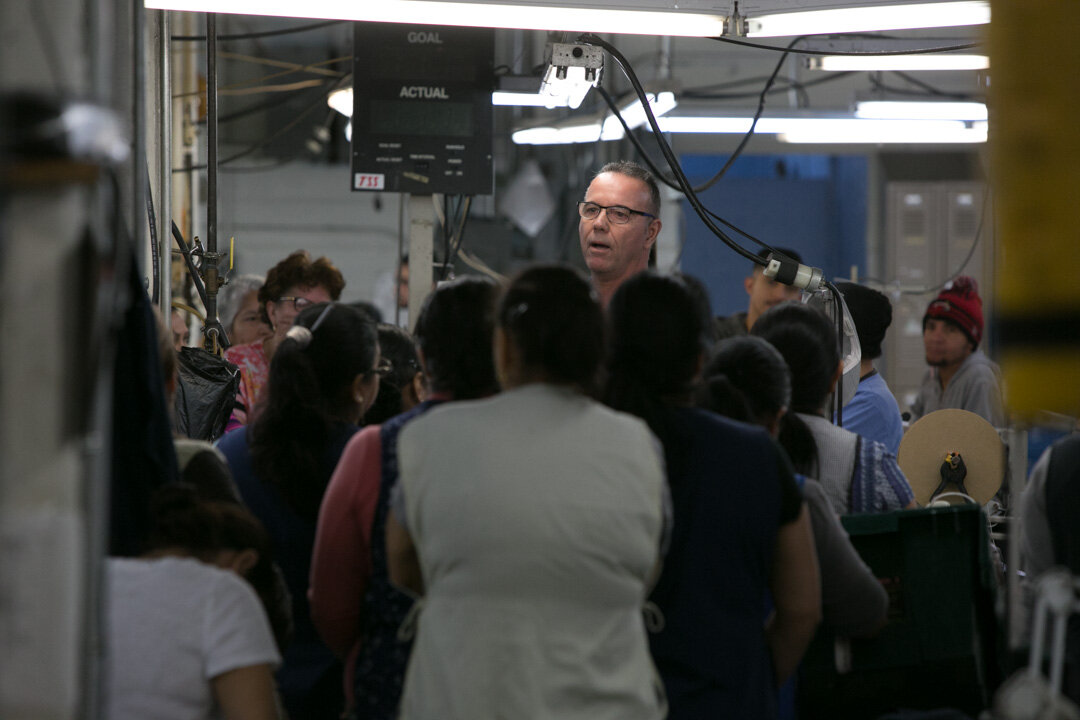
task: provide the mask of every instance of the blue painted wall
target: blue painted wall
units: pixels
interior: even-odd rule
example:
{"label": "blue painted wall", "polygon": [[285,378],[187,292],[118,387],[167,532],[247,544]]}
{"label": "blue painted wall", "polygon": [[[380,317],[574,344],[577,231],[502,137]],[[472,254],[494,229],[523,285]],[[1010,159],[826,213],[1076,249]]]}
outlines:
{"label": "blue painted wall", "polygon": [[[805,263],[823,268],[827,279],[849,276],[852,264],[858,266],[860,275],[866,275],[867,159],[860,156],[796,155],[741,156],[718,183],[698,196],[709,209],[764,242],[774,246],[791,248],[802,254]],[[746,309],[747,299],[743,284],[752,263],[734,252],[708,230],[684,198],[683,207],[686,220],[685,244],[681,257],[682,271],[699,277],[708,288],[715,314],[723,316]],[[680,161],[691,184],[701,184],[721,168],[728,157],[715,155],[684,155]],[[757,245],[733,233],[727,233],[753,252],[757,252]]]}

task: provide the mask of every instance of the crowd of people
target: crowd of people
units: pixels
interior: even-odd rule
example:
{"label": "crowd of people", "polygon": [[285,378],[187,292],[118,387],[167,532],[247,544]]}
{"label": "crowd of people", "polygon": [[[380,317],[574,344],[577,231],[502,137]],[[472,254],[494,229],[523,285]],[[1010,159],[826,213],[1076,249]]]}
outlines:
{"label": "crowd of people", "polygon": [[[794,718],[780,697],[821,623],[842,637],[872,637],[887,621],[886,590],[854,550],[838,516],[915,508],[914,493],[895,460],[899,410],[872,366],[892,313],[874,290],[847,287],[865,358],[853,416],[868,429],[862,434],[832,425],[829,404],[842,370],[834,323],[755,271],[747,280],[750,309],[726,320],[713,317],[700,282],[648,269],[659,227],[659,192],[646,170],[623,161],[601,168],[579,205],[581,247],[589,275],[555,264],[528,267],[504,285],[473,275],[442,283],[426,298],[412,333],[379,322],[368,306],[339,303],[345,280],[331,262],[300,251],[225,296],[222,323],[237,342],[225,354],[243,374],[229,432],[204,453],[206,472],[187,472],[155,496],[143,556],[110,560],[109,717],[342,718]],[[1001,400],[983,381],[988,362],[977,349],[983,327],[973,283],[963,281],[942,292],[924,318],[930,372],[922,412],[944,405],[959,382],[967,399],[980,383],[980,408]],[[931,358],[951,323],[963,338]],[[172,339],[163,324],[163,355]]]}

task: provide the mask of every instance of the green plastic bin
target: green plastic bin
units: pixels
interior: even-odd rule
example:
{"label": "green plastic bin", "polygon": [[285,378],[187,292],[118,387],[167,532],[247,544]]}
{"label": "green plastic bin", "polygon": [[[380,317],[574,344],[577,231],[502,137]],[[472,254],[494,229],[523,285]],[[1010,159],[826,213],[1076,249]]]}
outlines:
{"label": "green plastic bin", "polygon": [[[874,640],[849,640],[850,654],[839,652],[835,636],[821,629],[804,659],[799,684],[800,719],[821,718],[872,718],[899,709],[925,710],[952,707],[974,716],[988,705],[990,695],[1000,681],[998,662],[999,632],[994,609],[996,585],[990,561],[986,520],[980,507],[971,505],[892,512],[887,514],[846,516],[841,519],[857,551],[888,590],[890,598],[889,621]],[[837,663],[849,665],[842,673]]]}

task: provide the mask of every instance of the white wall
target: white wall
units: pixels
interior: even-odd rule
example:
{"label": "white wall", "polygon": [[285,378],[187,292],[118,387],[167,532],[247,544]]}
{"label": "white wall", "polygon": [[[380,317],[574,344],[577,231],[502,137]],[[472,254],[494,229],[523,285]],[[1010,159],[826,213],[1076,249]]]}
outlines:
{"label": "white wall", "polygon": [[371,300],[377,276],[396,267],[400,196],[394,193],[358,193],[350,191],[348,166],[315,165],[296,161],[275,171],[243,173],[219,172],[219,250],[227,252],[230,237],[235,236],[235,273],[263,273],[296,249],[306,249],[315,257],[325,255],[341,270],[346,280],[342,301]]}

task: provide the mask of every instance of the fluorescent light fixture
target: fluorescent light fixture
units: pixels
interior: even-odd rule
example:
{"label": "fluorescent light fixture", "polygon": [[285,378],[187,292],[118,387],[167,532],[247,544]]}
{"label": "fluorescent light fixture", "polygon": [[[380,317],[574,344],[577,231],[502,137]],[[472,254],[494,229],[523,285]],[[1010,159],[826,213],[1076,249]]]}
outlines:
{"label": "fluorescent light fixture", "polygon": [[[780,141],[796,143],[812,142],[841,144],[850,143],[904,144],[969,143],[986,142],[988,123],[978,122],[971,125],[957,120],[884,120],[843,117],[829,118],[795,117],[762,117],[758,123],[754,132],[762,134],[777,134]],[[667,116],[657,119],[662,131],[673,133],[746,133],[753,122],[751,117],[697,116]]]}
{"label": "fluorescent light fixture", "polygon": [[553,65],[548,67],[538,95],[550,99],[550,107],[564,106],[576,109],[580,106],[588,92],[598,82],[598,74],[594,72],[592,80],[588,76],[588,69],[584,67],[569,67],[557,68]]}
{"label": "fluorescent light fixture", "polygon": [[[527,93],[496,91],[492,93],[492,104],[500,106],[566,107],[568,98],[564,96],[560,98],[552,96],[542,96],[536,93]],[[353,88],[341,88],[330,93],[327,99],[328,106],[346,117],[351,117],[353,109]]]}
{"label": "fluorescent light fixture", "polygon": [[831,55],[808,58],[808,68],[812,70],[847,72],[852,71],[948,71],[981,70],[989,69],[989,57],[984,55],[927,53],[929,54],[880,56],[866,55],[847,56]]}
{"label": "fluorescent light fixture", "polygon": [[918,102],[896,101],[866,101],[857,103],[855,117],[867,119],[912,120],[943,120],[986,121],[988,117],[987,109],[984,103],[970,102]]}
{"label": "fluorescent light fixture", "polygon": [[522,92],[494,91],[492,95],[492,104],[498,106],[524,106],[553,108],[558,107],[567,107],[569,98],[565,96],[558,97],[550,95],[542,96],[535,92],[531,93]]}
{"label": "fluorescent light fixture", "polygon": [[747,37],[768,37],[880,31],[989,24],[990,20],[989,0],[962,0],[955,2],[944,2],[870,6],[771,14],[746,18]]}
{"label": "fluorescent light fixture", "polygon": [[[678,106],[673,92],[665,91],[657,94],[647,93],[646,97],[654,114],[658,119]],[[620,108],[620,113],[627,124],[632,130],[647,123],[647,117],[640,100],[636,100]],[[620,140],[626,135],[622,125],[617,117],[611,115],[604,120],[601,132],[601,140]]]}
{"label": "fluorescent light fixture", "polygon": [[340,88],[331,92],[327,99],[327,103],[329,107],[350,119],[353,112],[353,90],[350,86],[346,88]]}
{"label": "fluorescent light fixture", "polygon": [[[532,144],[537,145],[583,143],[623,139],[625,132],[617,118],[611,116],[604,119],[603,125],[597,117],[582,121],[561,122],[555,125],[521,129],[512,133],[512,139],[515,144]],[[655,94],[648,93],[650,106],[658,117],[678,106],[673,92],[666,91]],[[631,129],[641,126],[647,121],[642,105],[639,101],[635,100],[620,107],[620,112]]]}
{"label": "fluorescent light fixture", "polygon": [[306,0],[300,3],[293,0],[145,0],[145,8],[153,9],[318,19],[432,24],[438,25],[591,32],[688,37],[714,37],[724,34],[725,15],[674,11],[626,10],[582,7],[572,3],[549,3],[542,6],[502,3],[433,1],[429,0]]}
{"label": "fluorescent light fixture", "polygon": [[599,121],[590,123],[558,126],[537,127],[524,129],[513,132],[512,139],[515,144],[529,144],[538,145],[595,142],[600,139],[601,127]]}
{"label": "fluorescent light fixture", "polygon": [[938,144],[983,143],[987,141],[988,125],[984,122],[975,123],[971,126],[958,121],[901,121],[879,120],[853,120],[855,124],[835,124],[805,125],[777,135],[780,142],[803,144]]}

